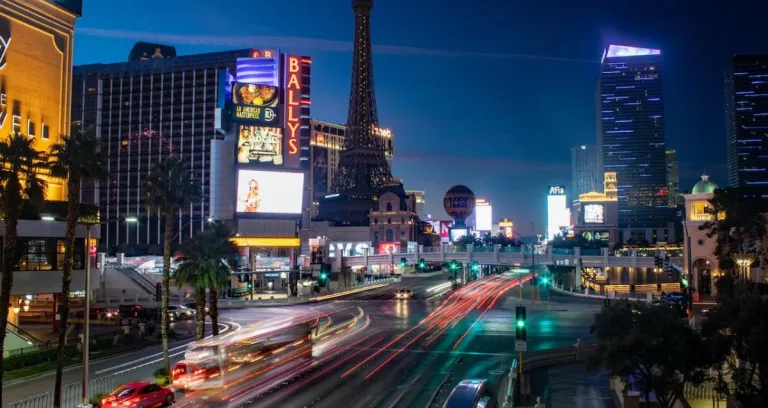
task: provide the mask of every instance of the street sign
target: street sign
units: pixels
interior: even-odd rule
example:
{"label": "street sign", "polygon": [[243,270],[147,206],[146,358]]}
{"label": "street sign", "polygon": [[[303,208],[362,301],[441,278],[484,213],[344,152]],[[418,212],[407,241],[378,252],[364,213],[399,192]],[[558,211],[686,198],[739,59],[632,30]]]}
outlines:
{"label": "street sign", "polygon": [[516,340],[515,345],[515,351],[518,352],[522,352],[527,351],[527,341],[521,340]]}

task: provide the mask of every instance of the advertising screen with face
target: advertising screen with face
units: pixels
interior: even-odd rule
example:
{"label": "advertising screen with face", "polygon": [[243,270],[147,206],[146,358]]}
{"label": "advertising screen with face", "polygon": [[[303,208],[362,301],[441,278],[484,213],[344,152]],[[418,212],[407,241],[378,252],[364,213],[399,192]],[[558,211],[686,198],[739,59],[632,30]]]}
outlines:
{"label": "advertising screen with face", "polygon": [[278,128],[273,128],[249,126],[244,126],[239,126],[237,159],[239,163],[247,164],[252,163],[271,163],[277,165],[283,165],[282,144],[282,129]]}
{"label": "advertising screen with face", "polygon": [[254,214],[262,213],[267,214],[300,214],[302,206],[303,180],[303,173],[296,173],[239,169],[238,174],[236,211],[239,213]]}
{"label": "advertising screen with face", "polygon": [[584,224],[591,224],[604,223],[604,206],[601,204],[585,204],[584,207]]}

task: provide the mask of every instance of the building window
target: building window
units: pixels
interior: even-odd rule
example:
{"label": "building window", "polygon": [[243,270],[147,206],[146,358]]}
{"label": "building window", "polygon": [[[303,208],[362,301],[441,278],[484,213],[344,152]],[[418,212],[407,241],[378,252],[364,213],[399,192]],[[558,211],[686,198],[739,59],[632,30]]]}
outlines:
{"label": "building window", "polygon": [[405,241],[406,239],[406,233],[405,231],[401,231],[400,234],[400,239],[401,241]]}
{"label": "building window", "polygon": [[379,240],[379,231],[375,231],[373,235],[373,240],[374,242],[378,242]]}
{"label": "building window", "polygon": [[49,127],[43,123],[42,125],[42,129],[41,138],[44,140],[49,140]]}
{"label": "building window", "polygon": [[388,224],[391,224],[392,222],[391,218],[388,218],[387,221]]}
{"label": "building window", "polygon": [[393,235],[393,230],[391,229],[387,229],[386,232],[386,240],[387,242],[391,242],[394,240]]}
{"label": "building window", "polygon": [[387,212],[391,212],[392,210],[392,204],[388,202],[386,205],[386,210]]}
{"label": "building window", "polygon": [[374,224],[378,224],[378,220],[376,217],[374,220]]}
{"label": "building window", "polygon": [[28,118],[27,135],[30,137],[35,137],[36,135],[34,123],[29,119]]}
{"label": "building window", "polygon": [[21,131],[21,116],[17,115],[13,115],[12,118],[12,133],[20,133]]}

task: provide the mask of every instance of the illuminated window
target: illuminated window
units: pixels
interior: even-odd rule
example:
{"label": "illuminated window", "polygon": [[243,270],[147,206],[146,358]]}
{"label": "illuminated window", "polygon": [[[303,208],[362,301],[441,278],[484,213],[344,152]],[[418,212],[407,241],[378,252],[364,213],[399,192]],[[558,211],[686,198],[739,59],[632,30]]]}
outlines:
{"label": "illuminated window", "polygon": [[692,203],[690,217],[691,221],[707,221],[711,219],[711,215],[707,211],[710,205],[705,201],[698,201]]}
{"label": "illuminated window", "polygon": [[30,119],[28,119],[27,130],[27,135],[30,137],[34,137],[36,136],[34,124]]}

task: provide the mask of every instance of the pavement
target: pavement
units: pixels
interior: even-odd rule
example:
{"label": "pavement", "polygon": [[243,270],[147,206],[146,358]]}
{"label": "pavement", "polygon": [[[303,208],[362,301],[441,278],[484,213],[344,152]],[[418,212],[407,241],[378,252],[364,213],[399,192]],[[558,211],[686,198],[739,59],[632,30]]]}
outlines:
{"label": "pavement", "polygon": [[[520,277],[492,275],[449,294],[446,274],[416,277],[404,276],[400,282],[334,299],[289,307],[269,307],[223,310],[221,319],[236,328],[303,313],[315,313],[340,326],[352,322],[346,333],[324,337],[313,345],[300,345],[284,350],[258,363],[237,368],[230,376],[236,380],[222,389],[177,393],[178,407],[266,407],[281,406],[346,407],[441,407],[455,385],[461,380],[483,378],[497,385],[507,372],[514,357],[514,307],[518,290],[514,281]],[[556,298],[550,294],[550,311],[539,301],[529,309],[528,345],[529,351],[573,345],[578,338],[590,342],[589,327],[600,304],[585,304],[565,296]],[[91,377],[107,375],[160,358],[159,347],[91,363]],[[11,401],[52,389],[52,377],[5,386],[4,399]],[[410,300],[397,300],[393,294],[400,288],[411,288],[415,294]],[[76,368],[66,372],[64,384],[79,380],[80,371]],[[172,345],[172,354],[185,352],[186,341]],[[136,379],[150,379],[152,370],[134,372]],[[538,290],[524,284],[524,297]],[[351,321],[358,310],[364,311],[364,319]]]}

